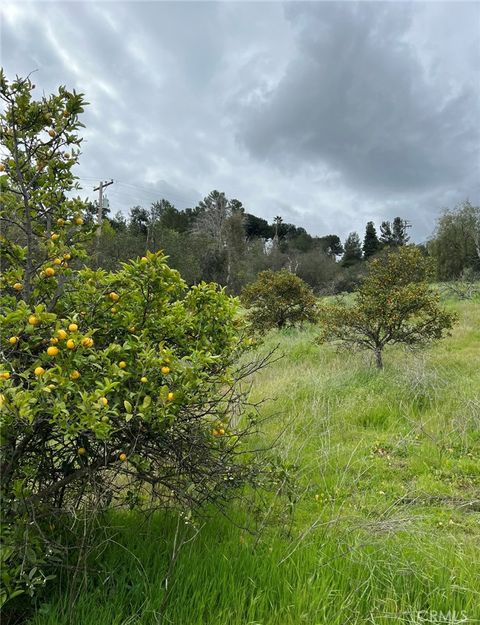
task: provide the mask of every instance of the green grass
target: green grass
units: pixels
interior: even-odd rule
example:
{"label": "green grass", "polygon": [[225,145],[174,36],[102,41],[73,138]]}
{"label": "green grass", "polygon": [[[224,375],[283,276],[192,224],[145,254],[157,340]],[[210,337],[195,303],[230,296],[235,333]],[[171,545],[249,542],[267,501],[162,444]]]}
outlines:
{"label": "green grass", "polygon": [[[177,521],[163,512],[146,518],[126,511],[109,516],[101,547],[91,555],[86,585],[71,610],[76,583],[71,572],[60,576],[49,599],[39,606],[31,625],[151,625],[159,623],[191,625],[324,625],[458,622],[462,617],[480,623],[480,304],[448,301],[446,305],[458,311],[460,320],[451,337],[416,355],[395,348],[385,353],[385,370],[376,372],[363,354],[338,354],[332,347],[314,345],[315,329],[271,334],[262,350],[277,344],[285,357],[258,374],[253,392],[255,398],[275,398],[262,407],[262,416],[271,416],[264,435],[269,441],[285,428],[275,453],[296,468],[295,504],[292,518],[281,501],[275,499],[259,540],[217,514],[205,520],[195,538],[182,548],[169,583],[170,595],[163,611],[164,585]],[[241,522],[249,514],[235,505],[229,513]],[[180,525],[184,537],[193,536],[194,528]],[[450,614],[450,621],[434,613]]]}

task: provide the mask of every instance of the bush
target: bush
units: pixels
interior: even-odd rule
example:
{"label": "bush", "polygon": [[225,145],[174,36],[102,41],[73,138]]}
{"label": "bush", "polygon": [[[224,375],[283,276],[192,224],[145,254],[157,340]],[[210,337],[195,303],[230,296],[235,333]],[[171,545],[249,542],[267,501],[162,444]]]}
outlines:
{"label": "bush", "polygon": [[320,342],[335,341],[345,346],[369,350],[374,353],[377,367],[383,367],[382,353],[387,344],[401,344],[413,347],[441,338],[452,326],[455,320],[455,315],[444,310],[439,305],[439,294],[432,291],[428,281],[433,275],[432,260],[425,257],[419,249],[413,246],[406,246],[374,258],[367,264],[368,269],[361,286],[356,293],[354,302],[351,306],[342,299],[333,304],[328,303],[320,306],[319,317],[323,328],[319,337]]}
{"label": "bush", "polygon": [[83,268],[83,243],[94,231],[84,218],[82,200],[67,197],[77,186],[71,170],[79,157],[78,117],[84,106],[83,97],[60,88],[58,95],[32,101],[33,84],[27,78],[8,83],[2,73],[0,79],[5,111],[1,118],[1,136],[9,155],[1,162],[2,219],[6,226],[2,240],[2,286],[0,323],[2,343],[0,375],[2,527],[2,603],[24,592],[31,594],[45,583],[51,564],[58,561],[56,519],[79,508],[104,509],[109,505],[140,505],[145,498],[157,506],[180,507],[187,514],[208,501],[225,501],[238,485],[255,481],[258,468],[253,461],[247,461],[245,439],[255,428],[254,416],[239,423],[230,419],[233,405],[238,411],[244,399],[237,382],[254,370],[256,365],[237,364],[251,341],[242,338],[243,325],[237,314],[237,302],[216,285],[203,283],[188,290],[179,273],[169,268],[163,254],[149,254],[125,264],[116,272]]}
{"label": "bush", "polygon": [[253,326],[261,333],[273,328],[281,329],[285,327],[300,325],[306,322],[316,322],[316,299],[310,287],[297,276],[287,270],[275,271],[268,270],[260,273],[256,281],[244,289],[242,293],[242,301],[249,310],[248,317]]}

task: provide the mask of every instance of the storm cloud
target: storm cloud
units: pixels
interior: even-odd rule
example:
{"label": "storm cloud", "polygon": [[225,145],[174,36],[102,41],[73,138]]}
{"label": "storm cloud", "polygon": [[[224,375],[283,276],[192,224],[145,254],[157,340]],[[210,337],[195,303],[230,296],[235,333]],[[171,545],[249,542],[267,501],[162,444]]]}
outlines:
{"label": "storm cloud", "polygon": [[95,181],[111,177],[117,182],[109,188],[110,205],[113,211],[167,197],[179,207],[191,206],[215,187],[243,201],[247,210],[270,219],[277,214],[320,235],[331,231],[344,236],[352,229],[362,231],[367,220],[381,221],[399,214],[413,221],[412,236],[419,241],[430,234],[439,211],[468,197],[474,202],[480,201],[480,7],[479,3],[319,2],[263,3],[143,2],[4,2],[1,11],[1,58],[8,76],[34,71],[38,91],[52,92],[61,83],[85,93],[90,104],[85,114],[85,141],[78,176],[90,197]]}

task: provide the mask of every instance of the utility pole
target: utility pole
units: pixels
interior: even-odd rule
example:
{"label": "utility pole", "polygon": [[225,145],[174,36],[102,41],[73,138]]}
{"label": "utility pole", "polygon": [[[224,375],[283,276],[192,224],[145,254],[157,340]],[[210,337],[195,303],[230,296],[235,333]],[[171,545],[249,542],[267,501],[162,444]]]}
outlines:
{"label": "utility pole", "polygon": [[98,267],[98,260],[100,243],[100,239],[102,227],[103,217],[103,189],[112,184],[113,184],[113,178],[109,181],[100,181],[98,187],[95,187],[94,190],[99,192],[98,206],[97,215],[97,244],[96,249],[97,263]]}

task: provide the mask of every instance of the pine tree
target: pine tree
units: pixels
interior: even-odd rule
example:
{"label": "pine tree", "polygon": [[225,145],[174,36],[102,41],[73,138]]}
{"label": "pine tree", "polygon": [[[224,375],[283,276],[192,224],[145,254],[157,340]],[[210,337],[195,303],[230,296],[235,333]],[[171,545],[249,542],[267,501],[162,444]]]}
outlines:
{"label": "pine tree", "polygon": [[342,260],[343,266],[347,267],[352,265],[362,260],[362,250],[360,238],[357,232],[351,232],[348,236],[345,242],[344,247],[344,254]]}
{"label": "pine tree", "polygon": [[393,223],[392,231],[393,237],[393,241],[394,245],[400,246],[404,245],[408,242],[410,238],[407,234],[407,230],[408,226],[407,221],[402,219],[399,217],[395,217]]}
{"label": "pine tree", "polygon": [[381,236],[380,237],[380,243],[384,246],[388,246],[393,244],[393,236],[391,223],[388,221],[383,221],[380,227]]}
{"label": "pine tree", "polygon": [[366,228],[363,246],[363,254],[365,259],[366,259],[372,256],[380,250],[380,242],[378,238],[374,224],[371,220],[366,224]]}

